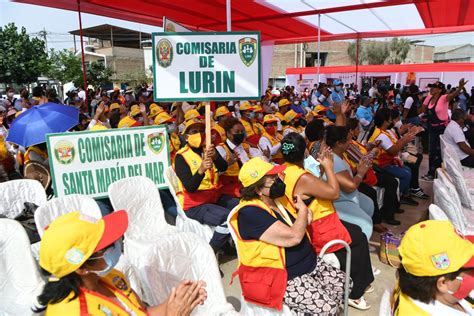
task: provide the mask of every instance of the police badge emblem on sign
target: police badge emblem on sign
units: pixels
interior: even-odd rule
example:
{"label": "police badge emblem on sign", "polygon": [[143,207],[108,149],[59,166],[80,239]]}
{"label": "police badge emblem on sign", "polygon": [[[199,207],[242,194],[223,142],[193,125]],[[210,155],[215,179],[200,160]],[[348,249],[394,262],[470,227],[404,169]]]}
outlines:
{"label": "police badge emblem on sign", "polygon": [[156,54],[158,62],[158,63],[161,67],[166,68],[170,66],[172,62],[173,58],[173,48],[171,42],[167,39],[160,39],[156,47]]}
{"label": "police badge emblem on sign", "polygon": [[239,40],[239,51],[240,57],[243,63],[248,67],[250,67],[254,61],[256,57],[257,53],[257,40],[253,38],[247,37],[246,37]]}

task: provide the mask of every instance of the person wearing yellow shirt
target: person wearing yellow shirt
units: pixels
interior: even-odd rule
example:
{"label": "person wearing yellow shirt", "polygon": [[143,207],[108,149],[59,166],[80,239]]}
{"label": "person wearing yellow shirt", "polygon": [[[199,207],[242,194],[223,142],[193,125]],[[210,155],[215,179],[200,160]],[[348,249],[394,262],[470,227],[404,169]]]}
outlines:
{"label": "person wearing yellow shirt", "polygon": [[271,157],[271,161],[278,164],[282,164],[284,161],[280,149],[281,146],[280,143],[282,136],[277,130],[278,123],[278,119],[275,115],[271,114],[264,115],[263,123],[264,131],[259,141],[259,147],[263,150],[268,150]]}
{"label": "person wearing yellow shirt", "polygon": [[154,121],[154,125],[159,125],[166,124],[167,129],[170,142],[170,158],[172,162],[176,153],[181,147],[181,141],[177,133],[176,120],[175,118],[171,117],[168,113],[163,111],[155,117]]}
{"label": "person wearing yellow shirt", "polygon": [[275,116],[279,119],[278,126],[278,132],[282,132],[284,127],[287,123],[286,119],[284,115],[291,109],[291,102],[287,99],[283,99],[279,100],[278,105],[278,110],[275,114]]}
{"label": "person wearing yellow shirt", "polygon": [[255,119],[254,124],[257,130],[259,135],[262,135],[265,130],[262,124],[263,124],[264,112],[263,108],[259,105],[255,105],[254,108],[255,115]]}
{"label": "person wearing yellow shirt", "polygon": [[213,142],[216,146],[226,141],[226,132],[224,128],[224,122],[227,118],[232,117],[232,113],[228,110],[227,106],[223,105],[216,109],[214,116],[215,120],[217,121],[212,128],[211,131]]}
{"label": "person wearing yellow shirt", "polygon": [[48,280],[38,298],[39,305],[34,308],[35,313],[44,313],[48,316],[77,315],[115,315],[119,316],[134,315],[138,316],[153,315],[190,315],[194,308],[205,301],[207,296],[203,282],[183,281],[174,289],[168,299],[162,304],[155,306],[147,306],[133,290],[125,276],[114,268],[118,262],[121,255],[122,243],[121,239],[129,225],[126,211],[116,211],[102,218],[97,219],[85,216],[76,211],[59,217],[46,228],[40,244],[40,255],[39,264]]}
{"label": "person wearing yellow shirt", "polygon": [[298,113],[293,110],[289,110],[285,115],[285,119],[287,123],[283,130],[283,137],[292,132],[295,132],[300,134],[304,137],[305,137],[304,130],[307,123],[300,113]]}
{"label": "person wearing yellow shirt", "polygon": [[241,115],[241,119],[240,119],[245,129],[246,134],[246,138],[248,139],[255,136],[259,136],[259,131],[257,127],[255,125],[255,120],[256,114],[254,111],[254,107],[248,102],[244,102],[240,104],[239,110]]}
{"label": "person wearing yellow shirt", "polygon": [[285,184],[281,178],[286,166],[269,164],[258,157],[250,160],[243,165],[239,173],[239,179],[242,185],[240,205],[229,215],[229,227],[234,232],[239,264],[235,274],[239,276],[243,298],[248,302],[272,309],[281,311],[284,303],[294,314],[301,313],[316,315],[337,315],[343,300],[344,273],[318,259],[312,247],[307,228],[312,219],[311,214],[299,195],[291,197],[295,200],[294,207],[285,196]]}
{"label": "person wearing yellow shirt", "polygon": [[398,285],[394,291],[391,302],[391,311],[394,316],[414,315],[419,316],[453,316],[474,315],[474,310],[472,306],[466,299],[474,288],[474,245],[468,240],[459,235],[451,223],[447,221],[429,220],[414,225],[407,230],[398,249],[401,257],[401,264],[398,270]]}

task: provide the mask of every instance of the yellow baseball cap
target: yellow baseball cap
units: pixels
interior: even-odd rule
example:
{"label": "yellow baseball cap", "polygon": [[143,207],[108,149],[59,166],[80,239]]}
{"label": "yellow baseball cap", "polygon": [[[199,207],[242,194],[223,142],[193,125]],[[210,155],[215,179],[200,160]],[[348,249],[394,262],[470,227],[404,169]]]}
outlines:
{"label": "yellow baseball cap", "polygon": [[135,104],[135,105],[132,106],[130,112],[131,116],[135,116],[140,114],[141,113],[140,108],[139,106]]}
{"label": "yellow baseball cap", "polygon": [[302,115],[298,113],[293,110],[289,110],[284,116],[286,120],[287,121],[289,122],[295,119],[296,118],[298,118],[302,116]]}
{"label": "yellow baseball cap", "polygon": [[154,122],[155,125],[158,125],[169,122],[174,122],[175,120],[175,118],[171,117],[167,112],[163,112],[159,114],[158,114],[155,119]]}
{"label": "yellow baseball cap", "polygon": [[186,112],[184,116],[186,122],[187,121],[196,118],[201,119],[205,118],[204,117],[200,115],[200,114],[197,110],[193,109],[191,109]]}
{"label": "yellow baseball cap", "polygon": [[132,127],[137,121],[132,118],[128,116],[125,116],[119,121],[118,128],[121,128]]}
{"label": "yellow baseball cap", "polygon": [[322,112],[326,112],[328,110],[325,106],[321,105],[317,105],[313,110],[313,114],[315,115],[319,115],[321,111]]}
{"label": "yellow baseball cap", "polygon": [[263,121],[264,125],[266,123],[269,123],[278,122],[278,118],[274,115],[272,114],[268,114],[264,116]]}
{"label": "yellow baseball cap", "polygon": [[149,107],[151,111],[153,108],[159,107],[156,103],[151,103]]}
{"label": "yellow baseball cap", "polygon": [[101,124],[95,124],[94,126],[89,129],[92,131],[107,130],[108,128]]}
{"label": "yellow baseball cap", "polygon": [[401,257],[403,266],[408,273],[417,276],[437,276],[458,271],[461,267],[474,268],[474,245],[466,239],[463,239],[456,231],[452,224],[448,221],[428,220],[414,225],[409,228],[405,234],[398,249]]}
{"label": "yellow baseball cap", "polygon": [[244,102],[240,104],[239,109],[241,111],[247,111],[252,110],[255,108],[248,102]]}
{"label": "yellow baseball cap", "polygon": [[157,105],[156,106],[152,108],[150,106],[150,112],[149,116],[150,118],[154,118],[158,115],[164,112],[165,112],[162,107],[161,107]]}
{"label": "yellow baseball cap", "polygon": [[279,107],[282,107],[291,105],[291,102],[287,99],[281,99],[278,104]]}
{"label": "yellow baseball cap", "polygon": [[258,113],[262,113],[263,112],[263,108],[259,105],[255,105],[254,108],[254,112]]}
{"label": "yellow baseball cap", "polygon": [[214,115],[217,120],[218,117],[225,116],[230,116],[232,115],[230,111],[228,110],[226,106],[222,106],[218,108],[217,108]]}
{"label": "yellow baseball cap", "polygon": [[61,216],[51,223],[45,230],[40,244],[39,261],[40,266],[57,278],[61,278],[77,270],[85,262],[89,259],[92,254],[107,247],[119,239],[126,231],[128,224],[128,214],[124,211],[117,211],[98,219],[85,215],[75,211]]}
{"label": "yellow baseball cap", "polygon": [[117,109],[119,109],[120,111],[121,108],[119,104],[117,103],[112,103],[109,108],[110,111]]}
{"label": "yellow baseball cap", "polygon": [[204,121],[198,118],[194,118],[185,122],[185,127],[183,133],[186,133],[189,128],[194,125],[200,125],[205,126],[205,125]]}
{"label": "yellow baseball cap", "polygon": [[263,160],[259,157],[255,157],[243,164],[239,173],[238,177],[243,186],[243,187],[247,187],[257,182],[266,175],[273,175],[282,173],[286,169],[286,165],[273,165]]}

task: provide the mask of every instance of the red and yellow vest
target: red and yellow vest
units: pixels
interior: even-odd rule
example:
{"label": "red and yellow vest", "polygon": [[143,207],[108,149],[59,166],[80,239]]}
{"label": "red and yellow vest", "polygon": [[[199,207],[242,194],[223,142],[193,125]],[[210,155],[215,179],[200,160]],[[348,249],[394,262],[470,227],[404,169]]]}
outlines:
{"label": "red and yellow vest", "polygon": [[[179,178],[178,179],[179,190],[177,193],[181,206],[185,211],[193,207],[208,203],[216,203],[220,196],[220,189],[218,172],[215,166],[213,164],[213,168],[206,171],[204,176],[197,191],[193,192],[187,192]],[[189,167],[193,175],[197,172],[202,162],[202,157],[196,153],[187,145],[175,153],[181,155]]]}
{"label": "red and yellow vest", "polygon": [[260,135],[259,133],[259,129],[255,126],[254,126],[255,124],[249,122],[243,119],[240,120],[245,129],[247,139],[248,138],[254,135]]}
{"label": "red and yellow vest", "polygon": [[[326,243],[335,239],[340,239],[345,241],[350,245],[352,241],[347,229],[342,224],[334,207],[332,201],[319,199],[314,198],[308,207],[312,213],[313,219],[309,231],[313,247],[318,254]],[[285,195],[289,201],[293,201],[294,197],[294,191],[298,181],[305,174],[309,172],[294,164],[286,163],[287,167],[285,170],[285,177],[284,181],[286,185]],[[344,247],[339,244],[329,248],[327,252],[334,252]]]}
{"label": "red and yellow vest", "polygon": [[[380,167],[384,167],[390,165],[394,165],[395,156],[389,154],[385,149],[381,148],[380,147],[378,155],[375,157],[374,162]],[[369,140],[369,142],[375,142],[376,138],[381,134],[385,135],[391,140],[394,145],[397,143],[397,139],[393,137],[394,136],[389,133],[390,132],[384,131],[376,127],[373,134],[372,135]]]}
{"label": "red and yellow vest", "polygon": [[[220,182],[222,184],[221,193],[234,197],[240,198],[240,193],[241,183],[238,178],[240,170],[239,164],[236,160],[235,162],[228,166],[227,170],[219,176]],[[226,142],[220,145],[225,151],[227,160],[232,154]],[[242,147],[250,158],[250,154],[249,151],[250,147],[247,143],[242,143]]]}
{"label": "red and yellow vest", "polygon": [[[270,135],[270,134],[265,131],[264,132],[262,135],[262,137],[264,137],[268,139],[273,147],[280,143],[281,139],[282,139],[281,135],[277,133],[275,136]],[[279,164],[283,164],[284,162],[283,156],[280,150],[276,153],[276,154],[272,156],[272,161],[275,163]],[[267,148],[262,148],[262,150],[265,150]]]}
{"label": "red and yellow vest", "polygon": [[0,161],[7,159],[9,155],[7,147],[7,144],[5,139],[0,133]]}
{"label": "red and yellow vest", "polygon": [[431,314],[425,311],[419,307],[413,302],[411,298],[401,292],[400,288],[398,286],[394,291],[391,301],[391,308],[393,316],[403,316],[407,315],[412,316],[430,316]]}
{"label": "red and yellow vest", "polygon": [[[355,146],[356,149],[364,156],[368,154],[368,150],[360,143],[358,141],[352,140],[351,141],[349,148],[346,152],[343,153],[343,157],[350,167],[353,173],[356,174],[357,172],[357,167],[358,163],[349,153],[350,149],[351,151],[351,146]],[[364,177],[363,182],[371,186],[373,186],[377,185],[377,177],[372,167],[371,166]]]}
{"label": "red and yellow vest", "polygon": [[286,119],[282,113],[278,112],[277,111],[274,115],[280,120],[280,122],[286,121]]}
{"label": "red and yellow vest", "polygon": [[300,134],[305,130],[305,128],[300,126],[298,127],[297,128],[289,125],[283,127],[283,131],[286,131],[288,129],[292,131],[290,132],[294,132]]}
{"label": "red and yellow vest", "polygon": [[[80,292],[78,297],[72,300],[73,294],[72,292],[69,297],[58,303],[54,304],[49,304],[45,312],[45,316],[56,316],[69,315],[73,316],[99,315],[129,316],[129,314],[120,303],[99,293],[88,290],[84,288],[80,288]],[[101,278],[100,282],[118,298],[124,304],[138,316],[143,316],[148,315],[147,311],[142,307],[140,299],[134,293],[124,275],[119,271],[114,269],[106,276]]]}
{"label": "red and yellow vest", "polygon": [[256,122],[255,124],[254,122],[254,125],[258,132],[256,132],[260,135],[261,135],[265,132],[265,128],[264,127],[260,122]]}
{"label": "red and yellow vest", "polygon": [[[260,306],[282,310],[283,300],[287,285],[288,276],[285,263],[286,261],[284,248],[258,240],[243,240],[239,232],[238,219],[239,211],[246,206],[255,206],[264,210],[274,217],[277,218],[273,210],[260,200],[251,200],[249,201],[241,201],[237,208],[231,214],[229,222],[229,228],[232,229],[236,237],[236,246],[238,254],[238,269],[234,272],[233,277],[238,274],[241,286],[243,298],[247,301]],[[296,217],[296,211],[289,205],[286,210]],[[284,197],[279,200],[287,200]]]}
{"label": "red and yellow vest", "polygon": [[24,159],[23,161],[25,165],[29,162],[31,161],[30,154],[32,152],[33,152],[39,155],[43,159],[45,160],[48,159],[48,154],[47,152],[42,150],[35,146],[29,146],[24,155]]}
{"label": "red and yellow vest", "polygon": [[224,128],[218,124],[216,124],[212,127],[212,131],[210,132],[214,131],[220,136],[220,140],[219,143],[223,143],[225,142],[227,138],[226,136],[226,132]]}

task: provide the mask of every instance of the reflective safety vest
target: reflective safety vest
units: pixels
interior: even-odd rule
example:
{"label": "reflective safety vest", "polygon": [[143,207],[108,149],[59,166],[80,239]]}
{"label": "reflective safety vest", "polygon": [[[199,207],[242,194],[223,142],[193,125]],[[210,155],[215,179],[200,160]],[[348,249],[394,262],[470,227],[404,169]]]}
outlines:
{"label": "reflective safety vest", "polygon": [[240,120],[245,129],[247,139],[248,138],[254,135],[260,135],[259,132],[258,128],[254,126],[255,125],[243,119]]}
{"label": "reflective safety vest", "polygon": [[[96,292],[91,291],[84,288],[80,288],[80,292],[78,298],[71,300],[75,293],[72,293],[65,299],[58,303],[48,305],[44,316],[61,316],[65,315],[78,316],[94,315],[121,316],[126,316],[130,315],[124,307],[117,301],[113,299]],[[138,316],[143,316],[148,315],[147,311],[141,307],[140,299],[134,293],[124,275],[119,271],[114,269],[108,274],[99,280],[107,289],[113,293],[120,302],[125,305]]]}
{"label": "reflective safety vest", "polygon": [[[211,204],[216,203],[220,196],[220,191],[221,185],[219,185],[219,178],[217,169],[213,164],[213,168],[206,171],[198,189],[194,192],[187,192],[178,176],[179,191],[177,193],[181,206],[185,211],[193,207],[209,203]],[[190,169],[193,175],[197,172],[202,162],[202,157],[196,153],[187,145],[176,152],[183,157]]]}
{"label": "reflective safety vest", "polygon": [[391,303],[392,316],[430,316],[431,314],[425,311],[414,303],[410,297],[402,293],[398,286],[394,291]]}
{"label": "reflective safety vest", "polygon": [[[273,210],[259,199],[247,201],[242,201],[232,213],[229,222],[230,226],[236,237],[236,246],[238,254],[238,269],[234,272],[233,277],[239,275],[243,298],[247,301],[260,306],[282,310],[283,300],[287,285],[288,276],[285,264],[285,252],[284,248],[258,240],[243,240],[239,232],[238,219],[239,212],[243,207],[250,206],[254,206],[266,211],[272,216],[277,218]],[[290,204],[286,210],[296,217],[296,212]],[[278,200],[287,200],[284,197]]]}
{"label": "reflective safety vest", "polygon": [[[374,162],[380,167],[384,167],[390,165],[394,165],[395,163],[395,156],[391,155],[384,149],[380,147],[378,155],[375,157]],[[376,127],[373,134],[372,135],[369,140],[369,142],[375,142],[375,141],[380,134],[383,134],[387,136],[392,142],[394,146],[397,142],[397,139],[393,137],[394,136],[389,133],[390,132],[384,131]]]}
{"label": "reflective safety vest", "polygon": [[44,160],[48,159],[48,155],[47,152],[44,151],[35,146],[29,146],[24,155],[24,163],[25,165],[29,162],[31,161],[30,154],[32,152],[36,153],[37,154]]}
{"label": "reflective safety vest", "polygon": [[[334,207],[332,201],[314,198],[308,207],[312,213],[313,220],[309,231],[313,247],[318,254],[327,242],[336,239],[344,240],[350,245],[352,241],[348,231],[342,224]],[[285,170],[285,177],[284,181],[286,185],[285,194],[291,204],[294,199],[294,193],[297,183],[302,176],[309,172],[294,164],[286,163],[287,167]],[[340,243],[329,248],[327,252],[334,252],[344,247]]]}
{"label": "reflective safety vest", "polygon": [[292,131],[290,132],[294,132],[300,134],[305,130],[305,128],[300,126],[298,127],[297,128],[289,125],[285,126],[284,126],[283,130],[284,132],[288,129]]}
{"label": "reflective safety vest", "polygon": [[279,122],[285,121],[286,123],[286,119],[282,113],[278,112],[277,111],[274,115],[281,121]]}
{"label": "reflective safety vest", "polygon": [[[221,193],[234,197],[240,198],[240,192],[241,184],[238,177],[240,171],[240,167],[238,161],[236,161],[228,166],[227,170],[219,176],[220,182],[222,184]],[[227,160],[234,154],[231,151],[226,142],[220,145],[225,151]],[[242,147],[250,158],[250,154],[249,151],[250,147],[247,143],[242,143]]]}
{"label": "reflective safety vest", "polygon": [[227,138],[226,136],[226,132],[224,128],[218,124],[215,124],[212,128],[212,130],[216,131],[219,134],[221,142],[223,143],[225,142]]}
{"label": "reflective safety vest", "polygon": [[259,135],[261,135],[265,132],[265,128],[263,126],[260,122],[256,122],[255,124],[254,122],[254,126],[255,126],[257,130]]}
{"label": "reflective safety vest", "polygon": [[[264,137],[268,139],[273,147],[280,143],[281,139],[282,139],[281,135],[277,134],[274,136],[271,135],[265,131],[262,135],[262,137]],[[280,150],[276,153],[276,154],[272,156],[272,161],[275,163],[279,164],[283,164],[284,162],[283,156]],[[266,148],[262,148],[262,150],[266,150]]]}
{"label": "reflective safety vest", "polygon": [[7,159],[9,155],[7,147],[7,144],[5,139],[0,133],[0,161],[3,160]]}

